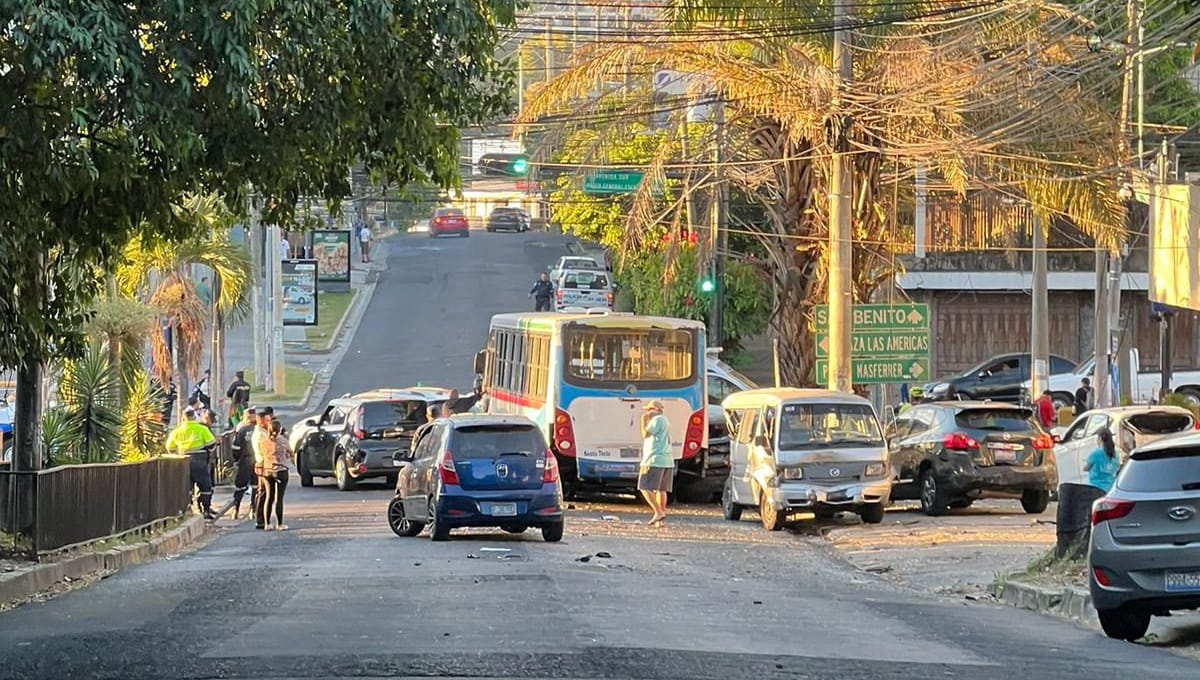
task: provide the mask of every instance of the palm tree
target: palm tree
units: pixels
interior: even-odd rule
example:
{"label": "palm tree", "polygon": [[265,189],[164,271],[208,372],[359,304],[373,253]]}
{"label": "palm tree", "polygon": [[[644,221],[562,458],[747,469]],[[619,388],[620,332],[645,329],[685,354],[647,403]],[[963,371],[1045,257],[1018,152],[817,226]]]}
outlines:
{"label": "palm tree", "polygon": [[[933,188],[958,194],[982,189],[1030,202],[1045,224],[1069,222],[1101,243],[1114,244],[1124,226],[1117,186],[1125,151],[1116,114],[1105,106],[1104,95],[1120,78],[1109,58],[1086,50],[1090,20],[1054,3],[1003,2],[955,7],[947,3],[855,2],[854,78],[841,87],[832,66],[830,5],[751,3],[723,0],[677,0],[666,5],[663,30],[646,31],[645,36],[577,50],[571,68],[530,94],[518,121],[532,127],[540,121],[579,120],[594,126],[598,113],[618,111],[614,125],[662,112],[663,99],[648,87],[621,88],[627,72],[676,72],[689,82],[690,96],[667,104],[681,118],[689,101],[716,99],[723,102],[730,161],[724,169],[728,183],[762,210],[766,221],[733,224],[758,239],[767,252],[776,295],[772,326],[780,341],[784,380],[789,384],[810,384],[814,363],[812,308],[826,298],[829,194],[832,151],[849,150],[854,241],[853,274],[855,301],[866,301],[900,269],[896,256],[907,248],[897,237],[897,213],[912,209],[901,192],[919,168],[931,173]],[[626,247],[637,247],[639,234],[663,223],[663,215],[640,207],[653,204],[653,182],[644,182],[628,214]],[[647,173],[661,178],[679,158],[662,157]]]}

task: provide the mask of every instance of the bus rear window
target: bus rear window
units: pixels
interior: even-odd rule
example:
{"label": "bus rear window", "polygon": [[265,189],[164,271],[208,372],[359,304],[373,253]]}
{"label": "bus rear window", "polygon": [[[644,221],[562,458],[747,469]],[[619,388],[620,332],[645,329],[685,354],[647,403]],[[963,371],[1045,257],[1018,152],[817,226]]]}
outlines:
{"label": "bus rear window", "polygon": [[683,383],[694,379],[697,344],[695,331],[683,329],[643,329],[590,327],[585,324],[575,324],[564,331],[565,379],[571,384],[590,385],[606,383],[612,386],[652,383]]}

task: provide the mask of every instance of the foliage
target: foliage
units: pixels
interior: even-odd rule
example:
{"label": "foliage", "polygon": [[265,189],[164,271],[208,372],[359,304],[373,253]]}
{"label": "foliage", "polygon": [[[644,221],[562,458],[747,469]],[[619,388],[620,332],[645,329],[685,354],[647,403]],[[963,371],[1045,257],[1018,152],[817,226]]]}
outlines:
{"label": "foliage", "polygon": [[165,428],[162,419],[162,395],[145,372],[140,372],[129,381],[129,390],[123,412],[120,433],[120,460],[127,462],[133,462],[159,455],[165,450]]}
{"label": "foliage", "polygon": [[495,58],[501,37],[496,24],[511,24],[515,5],[507,0],[453,3],[430,0],[365,0],[334,4],[321,0],[246,0],[234,3],[197,0],[189,2],[6,2],[5,30],[0,32],[0,59],[6,104],[0,111],[0,298],[0,365],[83,354],[87,304],[100,289],[100,273],[130,239],[186,238],[190,227],[174,213],[184,196],[218,193],[240,212],[248,186],[267,199],[269,220],[285,221],[302,195],[336,200],[348,194],[347,168],[358,162],[390,184],[429,180],[441,186],[453,185],[458,165],[458,126],[488,122],[508,106],[511,70]]}
{"label": "foliage", "polygon": [[82,358],[64,362],[59,392],[64,416],[69,423],[73,437],[69,439],[66,448],[55,458],[55,462],[93,463],[112,462],[116,460],[119,452],[121,417],[119,405],[113,398],[113,383],[120,379],[109,363],[107,353],[99,343],[93,343]]}
{"label": "foliage", "polygon": [[76,462],[73,453],[73,447],[79,438],[77,423],[71,419],[63,408],[56,407],[48,410],[43,414],[40,431],[43,452],[52,465],[65,464]]}

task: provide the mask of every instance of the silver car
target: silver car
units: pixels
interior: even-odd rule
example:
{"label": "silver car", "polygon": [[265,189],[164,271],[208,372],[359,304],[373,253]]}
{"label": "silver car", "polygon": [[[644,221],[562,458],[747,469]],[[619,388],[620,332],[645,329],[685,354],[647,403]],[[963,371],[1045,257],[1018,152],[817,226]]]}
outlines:
{"label": "silver car", "polygon": [[1165,615],[1173,610],[1200,609],[1200,433],[1167,437],[1135,450],[1118,474],[1113,490],[1093,504],[1091,538],[1088,555],[1090,592],[1103,629],[1109,637],[1132,641],[1146,635],[1151,616]]}

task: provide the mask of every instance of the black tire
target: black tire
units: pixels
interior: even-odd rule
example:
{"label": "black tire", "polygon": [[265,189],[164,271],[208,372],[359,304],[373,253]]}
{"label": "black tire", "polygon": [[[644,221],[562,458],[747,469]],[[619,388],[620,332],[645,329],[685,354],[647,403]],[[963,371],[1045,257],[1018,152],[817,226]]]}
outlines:
{"label": "black tire", "polygon": [[858,514],[865,524],[881,524],[884,518],[885,509],[882,503],[875,503],[862,506]]}
{"label": "black tire", "polygon": [[424,524],[407,519],[404,509],[403,503],[400,498],[396,497],[389,502],[387,513],[389,526],[396,535],[402,537],[413,537],[420,533],[424,528]]}
{"label": "black tire", "polygon": [[818,520],[831,520],[836,516],[838,511],[828,508],[822,507],[814,508],[814,517]]}
{"label": "black tire", "polygon": [[922,512],[929,516],[940,516],[945,514],[948,509],[949,502],[945,497],[943,491],[937,483],[932,468],[926,468],[920,473],[919,484],[919,499]]}
{"label": "black tire", "polygon": [[1102,628],[1106,635],[1111,638],[1132,642],[1144,637],[1149,627],[1151,616],[1149,612],[1127,605],[1116,609],[1096,610]]}
{"label": "black tire", "polygon": [[769,531],[779,531],[785,526],[786,514],[781,512],[774,508],[768,495],[764,493],[761,495],[759,507],[760,519],[765,529]]}
{"label": "black tire", "polygon": [[712,496],[711,487],[702,482],[689,482],[691,483],[678,484],[675,493],[679,501],[685,503],[705,503],[709,502]]}
{"label": "black tire", "polygon": [[1200,407],[1200,391],[1193,389],[1184,388],[1177,391],[1186,401],[1188,406],[1193,406]]}
{"label": "black tire", "polygon": [[337,488],[341,491],[349,491],[354,489],[356,484],[349,474],[348,467],[344,457],[340,455],[336,458],[334,466]]}
{"label": "black tire", "polygon": [[312,487],[314,483],[312,474],[308,469],[308,467],[304,457],[300,457],[297,461],[297,466],[301,487]]}
{"label": "black tire", "polygon": [[561,541],[564,533],[565,525],[564,521],[560,521],[555,523],[546,525],[541,528],[542,537],[544,541],[552,543]]}
{"label": "black tire", "polygon": [[965,509],[971,507],[975,501],[972,499],[959,499],[949,503],[949,507],[952,509]]}
{"label": "black tire", "polygon": [[724,519],[731,521],[740,521],[743,509],[741,505],[734,503],[731,488],[732,484],[732,480],[727,480],[724,486],[721,499],[722,511]]}
{"label": "black tire", "polygon": [[1045,511],[1049,503],[1049,491],[1045,490],[1027,490],[1022,493],[1021,504],[1024,510],[1028,514],[1039,514]]}
{"label": "black tire", "polygon": [[436,504],[431,498],[428,503],[428,525],[431,531],[431,539],[434,541],[445,541],[449,539],[450,529],[439,522],[437,517]]}
{"label": "black tire", "polygon": [[521,525],[514,525],[511,524],[507,525],[500,525],[501,530],[507,533],[518,535],[524,533],[528,527]]}

